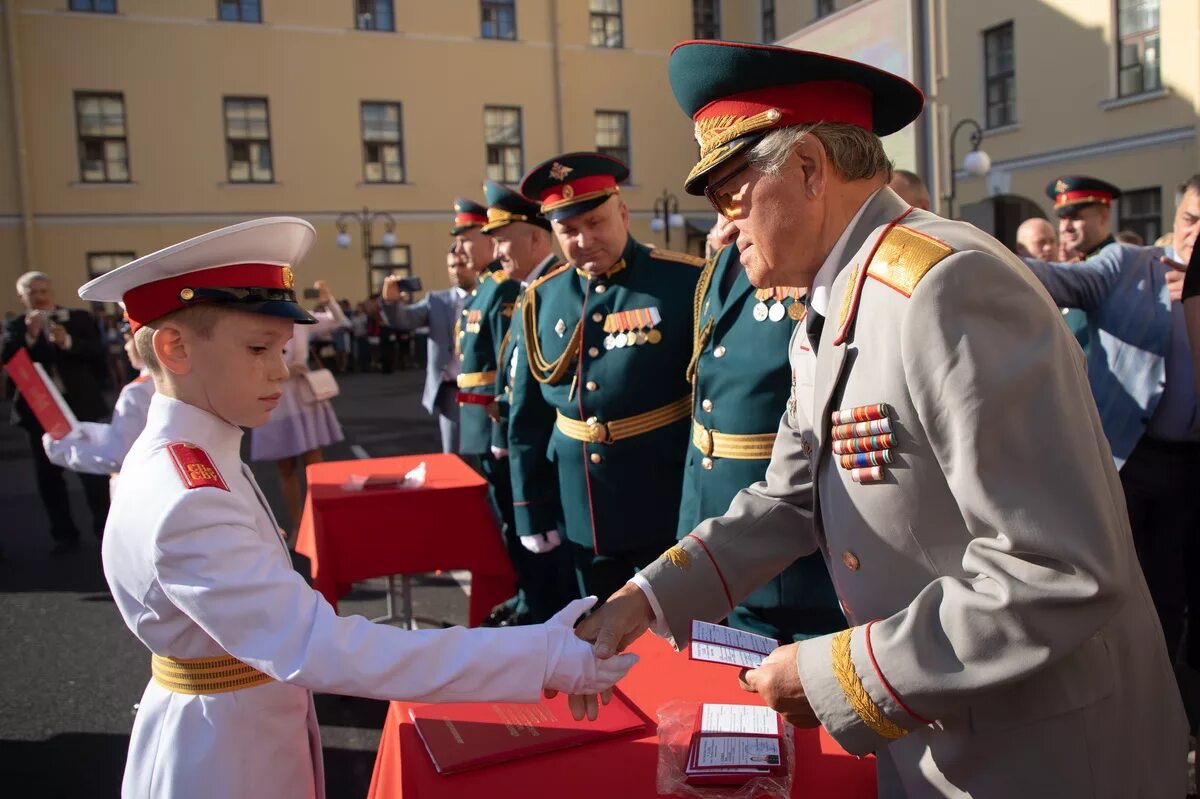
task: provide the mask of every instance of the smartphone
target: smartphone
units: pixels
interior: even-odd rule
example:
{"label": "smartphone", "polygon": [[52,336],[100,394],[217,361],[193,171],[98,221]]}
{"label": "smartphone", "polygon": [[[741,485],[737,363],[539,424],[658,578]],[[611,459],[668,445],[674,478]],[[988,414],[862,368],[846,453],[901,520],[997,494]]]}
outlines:
{"label": "smartphone", "polygon": [[320,293],[318,289],[311,287],[307,287],[303,289],[303,299],[315,299],[320,297]]}
{"label": "smartphone", "polygon": [[396,284],[400,291],[408,292],[412,293],[422,291],[422,283],[420,277],[408,277],[398,280]]}

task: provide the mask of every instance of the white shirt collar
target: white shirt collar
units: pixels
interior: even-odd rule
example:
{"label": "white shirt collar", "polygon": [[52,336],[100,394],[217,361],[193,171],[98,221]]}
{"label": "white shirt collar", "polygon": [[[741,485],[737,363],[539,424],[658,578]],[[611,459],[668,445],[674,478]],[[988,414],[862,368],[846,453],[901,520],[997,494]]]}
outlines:
{"label": "white shirt collar", "polygon": [[460,286],[456,286],[452,287],[456,297],[460,300],[464,299],[468,296],[468,292]]}
{"label": "white shirt collar", "polygon": [[829,297],[831,288],[844,264],[846,247],[852,230],[856,227],[868,206],[880,190],[876,190],[862,204],[855,215],[845,228],[816,275],[809,293],[809,304],[813,311],[823,316],[828,316]]}

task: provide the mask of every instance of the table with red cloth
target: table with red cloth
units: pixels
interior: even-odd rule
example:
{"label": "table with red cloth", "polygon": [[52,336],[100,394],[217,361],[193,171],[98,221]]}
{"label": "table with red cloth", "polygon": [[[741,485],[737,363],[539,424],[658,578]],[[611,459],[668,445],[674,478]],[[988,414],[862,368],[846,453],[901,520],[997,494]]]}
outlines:
{"label": "table with red cloth", "polygon": [[[478,626],[494,606],[513,595],[514,577],[487,495],[486,481],[454,454],[434,454],[320,463],[307,466],[308,489],[295,550],[310,559],[313,585],[336,609],[338,597],[348,591],[351,583],[368,578],[456,569],[471,571],[469,625]],[[426,478],[422,487],[350,490],[342,487],[352,475],[402,477],[422,462],[426,463]]]}
{"label": "table with red cloth", "polygon": [[[658,738],[653,725],[643,734],[634,734],[451,775],[438,775],[409,717],[410,702],[395,701],[390,704],[367,799],[475,799],[479,797],[515,797],[569,795],[577,799],[607,798],[638,799],[656,797]],[[642,659],[619,684],[626,697],[653,721],[660,706],[674,700],[745,704],[760,704],[759,696],[740,690],[735,667],[688,660],[686,653],[675,653],[667,642],[647,633],[630,647]],[[795,730],[796,775],[791,796],[807,799],[870,799],[876,796],[874,758],[859,759],[845,753],[823,730]]]}

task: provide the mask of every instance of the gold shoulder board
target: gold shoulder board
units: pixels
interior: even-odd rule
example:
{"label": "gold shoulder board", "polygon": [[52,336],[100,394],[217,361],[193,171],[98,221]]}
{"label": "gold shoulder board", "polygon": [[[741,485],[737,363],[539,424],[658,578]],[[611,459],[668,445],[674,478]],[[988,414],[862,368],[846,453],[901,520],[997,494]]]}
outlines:
{"label": "gold shoulder board", "polygon": [[570,263],[562,263],[535,280],[527,287],[526,292],[532,290],[543,283],[569,269]]}
{"label": "gold shoulder board", "polygon": [[650,256],[657,259],[683,263],[696,267],[703,267],[707,261],[702,257],[674,251],[666,250],[656,248],[650,251]]}
{"label": "gold shoulder board", "polygon": [[867,274],[910,298],[919,282],[931,269],[954,251],[948,244],[907,227],[897,225],[885,236],[867,270]]}

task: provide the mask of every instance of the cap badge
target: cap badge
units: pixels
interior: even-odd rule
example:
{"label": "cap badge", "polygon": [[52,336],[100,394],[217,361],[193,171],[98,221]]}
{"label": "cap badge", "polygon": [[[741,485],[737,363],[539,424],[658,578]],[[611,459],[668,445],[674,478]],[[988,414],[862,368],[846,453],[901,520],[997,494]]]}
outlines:
{"label": "cap badge", "polygon": [[183,288],[179,294],[180,300],[184,302],[189,302],[194,299],[195,293],[192,288]]}
{"label": "cap badge", "polygon": [[1060,179],[1056,183],[1054,188],[1056,193],[1060,194],[1066,192],[1069,188],[1068,184],[1064,181]]}
{"label": "cap badge", "polygon": [[575,193],[573,187],[568,184],[563,186],[563,195],[564,199],[572,199]]}
{"label": "cap badge", "polygon": [[574,171],[573,168],[565,166],[558,162],[554,162],[550,170],[550,174],[555,180],[564,181],[570,173]]}
{"label": "cap badge", "polygon": [[282,270],[282,279],[284,288],[290,290],[294,288],[294,275],[293,270],[289,267],[285,266]]}

